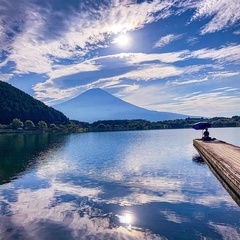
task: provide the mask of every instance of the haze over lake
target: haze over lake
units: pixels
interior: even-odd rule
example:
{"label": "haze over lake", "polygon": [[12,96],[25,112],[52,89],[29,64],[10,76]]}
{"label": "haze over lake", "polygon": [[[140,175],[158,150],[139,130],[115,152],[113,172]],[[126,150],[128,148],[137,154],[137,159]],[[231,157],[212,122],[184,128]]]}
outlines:
{"label": "haze over lake", "polygon": [[[151,239],[240,239],[240,208],[209,169],[207,165],[202,162],[193,146],[192,139],[201,137],[201,131],[196,131],[192,129],[180,129],[178,130],[130,131],[122,132],[102,132],[60,135],[46,133],[40,134],[10,134],[0,135],[0,239]],[[210,135],[233,144],[240,146],[240,128],[227,128],[223,129],[210,129]]]}

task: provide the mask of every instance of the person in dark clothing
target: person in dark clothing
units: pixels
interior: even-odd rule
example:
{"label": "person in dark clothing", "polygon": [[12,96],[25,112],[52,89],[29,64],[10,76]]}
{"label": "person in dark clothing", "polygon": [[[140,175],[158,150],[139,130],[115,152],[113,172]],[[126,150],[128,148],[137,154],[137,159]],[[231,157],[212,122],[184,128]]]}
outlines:
{"label": "person in dark clothing", "polygon": [[206,128],[203,134],[203,140],[209,141],[210,139],[211,141],[211,137],[209,137],[209,133],[207,128]]}

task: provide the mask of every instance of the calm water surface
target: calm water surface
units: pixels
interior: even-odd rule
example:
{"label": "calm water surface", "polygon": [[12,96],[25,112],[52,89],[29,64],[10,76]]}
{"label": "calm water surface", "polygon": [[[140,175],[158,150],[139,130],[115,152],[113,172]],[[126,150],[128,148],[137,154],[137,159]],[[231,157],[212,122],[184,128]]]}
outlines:
{"label": "calm water surface", "polygon": [[[38,135],[31,134],[19,135],[0,135],[0,239],[35,239],[39,240],[54,239],[175,239],[240,239],[240,209],[235,202],[209,169],[207,165],[202,162],[192,144],[192,140],[201,136],[201,131],[188,130],[166,130],[90,133],[63,135],[42,134]],[[240,146],[240,128],[228,128],[224,129],[210,129],[211,136],[231,143]]]}

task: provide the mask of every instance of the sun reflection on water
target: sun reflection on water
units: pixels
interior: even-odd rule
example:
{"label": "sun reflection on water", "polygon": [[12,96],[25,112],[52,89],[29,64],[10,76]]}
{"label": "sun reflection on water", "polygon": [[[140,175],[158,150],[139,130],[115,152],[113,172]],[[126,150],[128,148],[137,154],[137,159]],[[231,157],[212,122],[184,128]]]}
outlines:
{"label": "sun reflection on water", "polygon": [[122,225],[126,227],[126,228],[130,230],[132,229],[132,225],[134,221],[132,220],[134,220],[133,215],[132,213],[127,212],[125,213],[121,214],[123,215],[117,215],[117,216],[119,219],[120,225]]}

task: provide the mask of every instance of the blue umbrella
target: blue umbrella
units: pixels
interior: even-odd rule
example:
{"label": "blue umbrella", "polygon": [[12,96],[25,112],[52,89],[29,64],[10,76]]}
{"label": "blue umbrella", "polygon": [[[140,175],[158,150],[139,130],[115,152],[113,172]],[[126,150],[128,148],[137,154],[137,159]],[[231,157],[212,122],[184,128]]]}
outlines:
{"label": "blue umbrella", "polygon": [[193,126],[194,129],[197,130],[203,130],[207,128],[210,128],[211,127],[211,123],[207,122],[197,122],[199,123],[195,123]]}
{"label": "blue umbrella", "polygon": [[202,138],[203,136],[203,130],[207,128],[211,127],[211,124],[207,122],[197,122],[199,123],[195,123],[193,126],[194,129],[197,130],[202,130]]}

